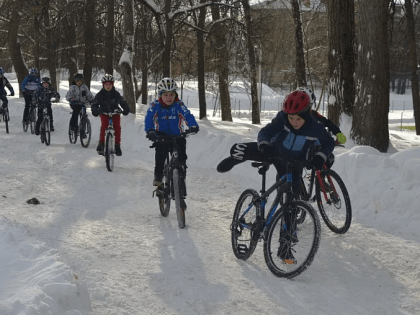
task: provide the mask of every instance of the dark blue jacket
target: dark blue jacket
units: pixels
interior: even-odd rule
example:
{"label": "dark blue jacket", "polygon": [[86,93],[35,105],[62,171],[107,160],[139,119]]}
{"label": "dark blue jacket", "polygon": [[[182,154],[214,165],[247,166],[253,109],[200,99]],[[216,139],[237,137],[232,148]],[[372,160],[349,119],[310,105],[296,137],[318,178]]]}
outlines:
{"label": "dark blue jacket", "polygon": [[7,87],[12,95],[14,92],[13,88],[9,82],[8,79],[3,76],[4,77],[0,78],[0,96],[7,95],[6,90],[5,92],[5,87]]}
{"label": "dark blue jacket", "polygon": [[146,115],[145,120],[145,131],[147,132],[151,130],[154,130],[162,132],[166,134],[177,135],[181,134],[184,131],[188,130],[188,127],[194,126],[198,126],[194,116],[190,112],[182,101],[178,99],[170,106],[163,105],[160,99],[151,103]]}
{"label": "dark blue jacket", "polygon": [[281,110],[271,122],[261,129],[258,135],[258,147],[262,144],[270,144],[283,154],[289,157],[293,157],[303,161],[305,160],[309,160],[308,153],[312,146],[315,145],[319,147],[319,149],[316,154],[324,158],[325,161],[334,149],[334,140],[325,129],[325,127],[322,123],[315,120],[312,116],[308,115],[308,118],[300,129],[296,130],[289,123],[286,115]]}
{"label": "dark blue jacket", "polygon": [[43,108],[46,106],[51,106],[51,98],[55,98],[57,102],[58,100],[59,102],[60,97],[59,93],[50,85],[46,88],[42,86],[40,87],[35,91],[34,98],[33,98],[37,104],[38,108]]}
{"label": "dark blue jacket", "polygon": [[27,92],[34,93],[41,85],[41,81],[39,77],[32,75],[27,75],[29,76],[25,77],[21,84],[21,87],[22,93]]}

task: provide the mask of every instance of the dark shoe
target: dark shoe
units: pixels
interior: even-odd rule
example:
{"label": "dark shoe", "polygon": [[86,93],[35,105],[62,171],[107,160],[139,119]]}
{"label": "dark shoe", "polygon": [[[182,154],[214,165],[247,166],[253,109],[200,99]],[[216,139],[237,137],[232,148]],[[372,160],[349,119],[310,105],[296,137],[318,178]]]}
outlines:
{"label": "dark shoe", "polygon": [[121,156],[122,154],[121,148],[119,144],[115,144],[115,153],[117,156]]}
{"label": "dark shoe", "polygon": [[35,135],[39,135],[40,133],[39,129],[35,129]]}
{"label": "dark shoe", "polygon": [[55,130],[53,126],[51,126],[50,129],[51,133],[52,132]]}
{"label": "dark shoe", "polygon": [[230,171],[234,166],[243,162],[242,160],[237,160],[230,156],[231,157],[226,158],[219,163],[217,167],[217,171],[221,173],[224,173]]}
{"label": "dark shoe", "polygon": [[104,155],[104,143],[100,142],[99,142],[97,147],[96,149],[98,154],[100,155]]}
{"label": "dark shoe", "polygon": [[161,186],[162,184],[162,177],[164,176],[157,174],[155,174],[153,182],[153,186]]}

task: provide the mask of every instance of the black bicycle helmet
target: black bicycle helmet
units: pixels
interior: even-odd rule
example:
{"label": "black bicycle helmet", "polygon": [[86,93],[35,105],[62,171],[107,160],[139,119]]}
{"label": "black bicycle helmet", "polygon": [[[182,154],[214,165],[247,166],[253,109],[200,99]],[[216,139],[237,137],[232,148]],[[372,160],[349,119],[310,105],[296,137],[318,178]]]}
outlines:
{"label": "black bicycle helmet", "polygon": [[49,83],[50,85],[50,78],[48,77],[42,77],[41,81],[43,82],[41,83]]}
{"label": "black bicycle helmet", "polygon": [[76,73],[74,76],[74,81],[83,81],[84,77],[83,74],[79,73]]}

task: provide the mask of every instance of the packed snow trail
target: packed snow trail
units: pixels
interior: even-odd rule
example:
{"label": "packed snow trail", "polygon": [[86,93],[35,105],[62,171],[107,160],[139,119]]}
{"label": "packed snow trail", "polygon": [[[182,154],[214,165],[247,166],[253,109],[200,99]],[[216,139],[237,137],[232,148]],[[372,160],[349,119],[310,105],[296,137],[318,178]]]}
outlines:
{"label": "packed snow trail", "polygon": [[[20,120],[23,109],[23,98],[11,102],[11,131],[8,135],[0,124],[1,181],[0,188],[2,198],[1,217],[8,222],[24,226],[29,235],[59,252],[62,261],[78,275],[78,279],[89,291],[93,314],[243,314],[253,312],[263,314],[340,314],[344,315],[399,314],[420,314],[420,290],[418,265],[420,249],[419,243],[358,223],[359,210],[355,209],[353,227],[344,235],[335,235],[323,225],[321,245],[313,263],[304,273],[292,280],[275,278],[266,267],[261,243],[248,261],[237,260],[232,252],[230,238],[230,223],[237,198],[245,188],[258,188],[260,181],[255,170],[244,164],[236,167],[235,172],[219,175],[215,170],[218,161],[225,157],[234,142],[255,138],[258,127],[248,126],[243,131],[229,130],[226,125],[209,121],[200,122],[201,131],[188,139],[187,151],[188,155],[186,229],[179,229],[173,207],[167,219],[160,216],[157,199],[152,197],[153,162],[154,154],[144,136],[142,115],[122,117],[122,157],[116,157],[113,173],[106,170],[104,158],[95,152],[99,129],[99,119],[91,116],[93,135],[91,145],[86,149],[77,144],[69,144],[67,128],[70,117],[68,105],[63,103],[54,108],[55,131],[48,147],[41,143],[38,137],[22,131]],[[41,201],[41,205],[29,205],[24,201],[35,196]],[[355,190],[352,182],[344,181],[351,192]],[[351,196],[353,202],[358,196]]]}

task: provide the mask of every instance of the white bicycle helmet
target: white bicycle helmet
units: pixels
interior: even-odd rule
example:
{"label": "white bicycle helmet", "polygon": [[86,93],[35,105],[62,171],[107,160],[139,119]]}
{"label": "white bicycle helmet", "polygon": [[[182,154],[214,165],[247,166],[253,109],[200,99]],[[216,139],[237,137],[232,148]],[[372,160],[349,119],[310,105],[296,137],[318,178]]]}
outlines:
{"label": "white bicycle helmet", "polygon": [[159,96],[166,92],[175,92],[176,94],[177,89],[177,85],[174,79],[170,78],[163,78],[158,84],[158,90]]}
{"label": "white bicycle helmet", "polygon": [[114,82],[114,79],[112,75],[110,74],[106,74],[102,77],[101,81],[102,83],[109,82]]}
{"label": "white bicycle helmet", "polygon": [[297,90],[305,92],[310,98],[311,107],[312,106],[316,107],[316,97],[313,91],[312,90],[305,87],[299,87]]}

